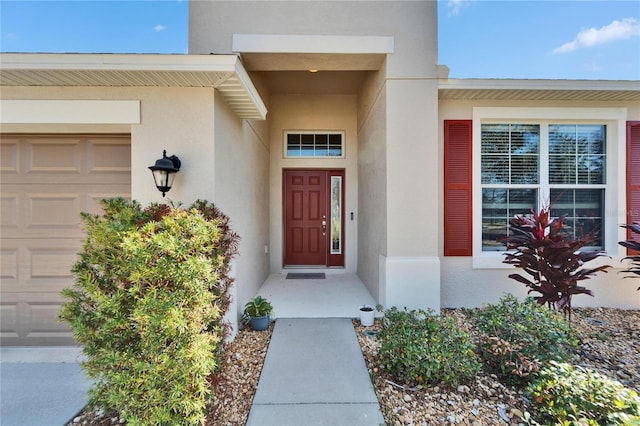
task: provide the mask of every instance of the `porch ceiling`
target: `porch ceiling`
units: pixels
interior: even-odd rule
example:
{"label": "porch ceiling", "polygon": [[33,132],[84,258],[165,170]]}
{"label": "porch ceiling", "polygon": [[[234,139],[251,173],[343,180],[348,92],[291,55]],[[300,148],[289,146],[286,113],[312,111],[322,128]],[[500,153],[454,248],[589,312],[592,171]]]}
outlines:
{"label": "porch ceiling", "polygon": [[237,55],[174,55],[120,54],[30,54],[10,53],[0,55],[0,86],[14,86],[121,87],[209,87],[217,89],[236,114],[242,119],[265,119],[267,111],[264,104]]}
{"label": "porch ceiling", "polygon": [[532,100],[559,101],[563,100],[572,101],[640,101],[640,81],[602,81],[580,80],[531,80],[477,79],[448,79],[439,81],[439,100]]}

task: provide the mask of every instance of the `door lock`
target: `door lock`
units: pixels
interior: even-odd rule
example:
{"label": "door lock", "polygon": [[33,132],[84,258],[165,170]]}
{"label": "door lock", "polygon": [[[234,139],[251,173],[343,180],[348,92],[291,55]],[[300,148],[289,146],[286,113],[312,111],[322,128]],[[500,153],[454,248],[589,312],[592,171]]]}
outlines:
{"label": "door lock", "polygon": [[323,215],[322,225],[322,229],[323,235],[324,237],[326,234],[326,216]]}

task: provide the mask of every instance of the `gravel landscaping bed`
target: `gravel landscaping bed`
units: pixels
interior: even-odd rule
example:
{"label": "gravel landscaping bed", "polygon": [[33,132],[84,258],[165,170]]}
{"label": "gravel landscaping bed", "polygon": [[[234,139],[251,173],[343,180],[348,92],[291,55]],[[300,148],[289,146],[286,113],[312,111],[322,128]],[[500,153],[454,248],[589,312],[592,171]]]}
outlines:
{"label": "gravel landscaping bed", "polygon": [[[372,327],[362,327],[357,320],[353,322],[369,371],[375,379],[375,387],[387,425],[409,425],[454,424],[478,426],[483,425],[517,425],[520,421],[520,415],[528,408],[519,391],[501,384],[495,376],[481,373],[470,383],[451,389],[441,386],[429,388],[410,388],[394,382],[377,363],[375,356],[378,345],[375,337],[368,337],[365,332],[378,330],[380,326],[379,320]],[[579,355],[575,364],[595,369],[629,387],[640,390],[640,311],[603,308],[591,309],[580,308],[573,311],[572,323],[578,333],[580,341]],[[466,320],[466,309],[442,310],[442,315],[454,315],[458,320],[460,325],[473,333]]]}
{"label": "gravel landscaping bed", "polygon": [[[387,425],[431,425],[435,424],[486,425],[516,425],[520,422],[519,414],[528,409],[519,391],[503,385],[493,376],[481,373],[470,383],[452,389],[442,386],[420,389],[408,387],[401,383],[394,382],[377,363],[375,353],[378,345],[375,337],[365,335],[365,331],[377,331],[381,325],[378,320],[372,327],[362,327],[358,320],[354,320],[354,326],[370,373],[374,379],[376,393]],[[603,308],[590,309],[576,308],[573,312],[572,322],[580,338],[579,356],[576,364],[595,369],[621,382],[627,386],[640,391],[640,311]],[[220,374],[213,379],[216,398],[206,422],[206,426],[245,425],[273,329],[273,323],[267,331],[255,332],[250,329],[241,330],[232,344],[228,347]],[[113,425],[122,422],[117,415],[85,412],[78,416],[74,425]],[[461,327],[470,328],[466,319],[467,310],[462,309],[442,310],[442,315],[451,315],[457,318]]]}

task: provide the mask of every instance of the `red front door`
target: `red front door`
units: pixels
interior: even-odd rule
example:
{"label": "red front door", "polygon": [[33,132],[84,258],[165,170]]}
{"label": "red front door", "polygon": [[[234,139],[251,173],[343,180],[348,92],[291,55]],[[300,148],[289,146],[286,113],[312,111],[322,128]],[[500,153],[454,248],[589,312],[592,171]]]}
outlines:
{"label": "red front door", "polygon": [[[284,188],[285,240],[284,265],[309,266],[344,266],[344,255],[342,251],[336,256],[335,244],[333,251],[330,245],[331,221],[337,215],[330,212],[332,202],[330,189],[331,181],[331,176],[344,176],[344,171],[314,170],[284,170]],[[343,215],[341,211],[338,219],[341,224]],[[340,240],[344,226],[340,226]],[[343,205],[341,199],[339,205]]]}

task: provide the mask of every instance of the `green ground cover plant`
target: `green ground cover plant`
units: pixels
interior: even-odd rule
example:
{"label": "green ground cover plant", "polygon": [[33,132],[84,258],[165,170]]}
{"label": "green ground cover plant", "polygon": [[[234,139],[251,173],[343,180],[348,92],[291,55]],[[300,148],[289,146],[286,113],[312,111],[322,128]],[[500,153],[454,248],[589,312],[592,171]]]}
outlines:
{"label": "green ground cover plant", "polygon": [[229,303],[227,290],[232,281],[228,275],[229,261],[237,250],[237,236],[229,228],[228,218],[207,202],[199,201],[187,209],[155,204],[144,209],[137,203],[118,199],[102,200],[104,215],[82,214],[87,236],[73,269],[77,283],[61,293],[67,300],[61,309],[60,318],[69,324],[78,343],[83,345],[86,359],[81,365],[93,382],[89,395],[90,405],[116,411],[131,425],[188,425],[203,424],[211,391],[208,379],[220,359],[226,327],[222,320]]}
{"label": "green ground cover plant", "polygon": [[474,351],[474,345],[467,333],[459,327],[454,318],[437,317],[431,310],[400,310],[393,307],[385,311],[382,328],[377,334],[380,344],[377,357],[384,368],[399,381],[414,385],[435,385],[443,383],[453,386],[466,382],[472,378],[480,371],[481,365]]}
{"label": "green ground cover plant", "polygon": [[529,424],[554,424],[566,426],[627,425],[640,425],[640,396],[633,390],[625,387],[620,383],[592,370],[563,363],[552,362],[541,370],[538,376],[526,389],[526,394],[536,408],[535,420]]}
{"label": "green ground cover plant", "polygon": [[530,297],[521,302],[513,294],[506,294],[497,304],[488,304],[472,311],[471,318],[480,335],[479,351],[486,367],[491,372],[499,376],[501,380],[510,385],[523,386],[544,366],[551,361],[569,361],[576,351],[578,342],[570,325],[561,315],[555,311],[539,305]]}

